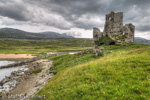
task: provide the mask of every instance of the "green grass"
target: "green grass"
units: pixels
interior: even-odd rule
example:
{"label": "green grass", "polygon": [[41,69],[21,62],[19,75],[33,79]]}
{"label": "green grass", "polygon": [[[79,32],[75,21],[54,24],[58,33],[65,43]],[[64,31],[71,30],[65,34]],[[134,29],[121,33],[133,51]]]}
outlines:
{"label": "green grass", "polygon": [[37,69],[31,72],[34,74],[37,74],[41,72],[43,70],[40,68],[38,69]]}
{"label": "green grass", "polygon": [[50,60],[54,60],[53,65],[50,70],[52,70],[56,73],[71,67],[76,65],[83,64],[94,59],[97,59],[103,56],[95,57],[94,58],[93,54],[82,54],[78,53],[80,54],[70,55],[65,55],[56,57],[52,57],[48,59]]}
{"label": "green grass", "polygon": [[[128,44],[130,45],[122,46],[105,46],[105,50],[104,55],[105,56],[96,58],[91,55],[93,54],[75,55],[69,55],[50,58],[48,59],[53,59],[54,61],[54,65],[52,69],[57,73],[49,82],[46,86],[37,93],[37,95],[45,95],[47,100],[101,100],[149,100],[150,98],[150,49],[146,49],[149,47],[145,45],[133,44]],[[112,51],[112,53],[109,52]]]}
{"label": "green grass", "polygon": [[[76,51],[83,50],[87,48],[92,47],[92,40],[88,39],[58,39],[52,40],[54,39],[48,40],[29,40],[23,39],[25,40],[21,39],[23,40],[15,39],[0,39],[0,54],[34,54],[39,55],[44,54],[48,52],[61,52],[72,51]],[[80,46],[82,45],[86,47],[85,48],[81,48]]]}

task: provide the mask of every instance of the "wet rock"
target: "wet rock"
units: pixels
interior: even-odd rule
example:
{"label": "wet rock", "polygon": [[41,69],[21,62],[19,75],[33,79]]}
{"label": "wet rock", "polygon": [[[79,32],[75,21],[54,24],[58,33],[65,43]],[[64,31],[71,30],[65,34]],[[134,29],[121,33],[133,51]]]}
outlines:
{"label": "wet rock", "polygon": [[13,84],[9,84],[9,87],[12,88],[13,88]]}
{"label": "wet rock", "polygon": [[6,90],[2,90],[2,93],[7,93],[7,91]]}
{"label": "wet rock", "polygon": [[22,70],[18,70],[17,73],[21,73],[25,71]]}
{"label": "wet rock", "polygon": [[16,76],[16,75],[15,71],[11,73],[12,76]]}

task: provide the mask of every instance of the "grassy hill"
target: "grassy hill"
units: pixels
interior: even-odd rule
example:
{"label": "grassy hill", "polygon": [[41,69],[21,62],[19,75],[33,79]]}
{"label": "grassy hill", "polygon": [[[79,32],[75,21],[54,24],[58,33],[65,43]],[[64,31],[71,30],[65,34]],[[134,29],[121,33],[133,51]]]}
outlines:
{"label": "grassy hill", "polygon": [[150,98],[150,50],[147,45],[131,44],[129,44],[125,46],[105,46],[105,51],[104,51],[102,56],[98,57],[94,57],[93,54],[86,54],[66,55],[57,57],[49,58],[54,60],[54,65],[51,70],[54,70],[56,74],[43,89],[38,92],[37,95],[44,95],[46,96],[46,100],[149,100]]}
{"label": "grassy hill", "polygon": [[0,38],[4,38],[19,39],[52,39],[67,38],[73,38],[73,36],[70,36],[65,34],[61,34],[54,32],[49,32],[51,31],[47,32],[35,33],[23,31],[18,29],[8,28],[4,28],[0,29]]}

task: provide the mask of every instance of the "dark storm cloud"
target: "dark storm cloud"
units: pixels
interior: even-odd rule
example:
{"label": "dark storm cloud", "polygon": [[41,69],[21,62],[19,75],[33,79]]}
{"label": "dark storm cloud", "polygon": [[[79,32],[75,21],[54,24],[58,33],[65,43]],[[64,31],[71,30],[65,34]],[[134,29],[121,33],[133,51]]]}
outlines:
{"label": "dark storm cloud", "polygon": [[[0,0],[0,4],[7,4],[5,5],[13,4],[9,6],[2,6],[0,5],[0,15],[2,16],[6,16],[14,19],[17,20],[29,21],[37,23],[43,23],[47,25],[56,27],[60,29],[69,29],[73,27],[76,27],[86,29],[92,29],[92,27],[97,26],[102,27],[104,26],[105,18],[105,14],[109,13],[111,11],[119,12],[118,11],[124,12],[124,23],[127,23],[132,22],[135,26],[136,24],[136,29],[139,31],[148,31],[149,29],[150,23],[147,23],[148,21],[150,22],[150,0],[22,0],[22,3],[15,3],[14,4],[15,0],[9,0],[14,2],[8,3],[8,0],[2,0],[1,2]],[[62,17],[64,22],[61,23],[62,19],[57,18],[57,20],[51,16],[48,18],[39,19],[38,17],[41,17],[42,15],[37,14],[38,8],[40,8],[46,11],[48,15],[53,13],[58,15]],[[32,10],[31,9],[35,7],[34,6],[39,7]],[[102,20],[98,20],[98,18],[100,19]],[[140,20],[144,18],[144,20]],[[148,24],[144,24],[144,23],[146,23]],[[65,23],[68,22],[67,24]]]}
{"label": "dark storm cloud", "polygon": [[28,12],[26,8],[23,3],[15,2],[15,0],[7,0],[9,1],[5,0],[1,0],[3,1],[0,1],[0,16],[3,16],[11,18],[16,20],[23,21],[27,21],[29,19],[28,14]]}
{"label": "dark storm cloud", "polygon": [[[98,26],[99,25],[103,25],[100,23],[92,23],[94,22],[87,23],[78,19],[81,18],[82,18],[83,15],[86,15],[86,19],[97,16],[101,17],[100,13],[101,14],[103,14],[103,9],[105,9],[105,5],[106,6],[104,1],[94,0],[94,2],[91,0],[61,0],[37,0],[35,3],[35,0],[26,0],[26,2],[30,2],[30,4],[33,4],[49,10],[50,11],[54,12],[62,16],[66,21],[70,22],[73,26],[74,27],[82,28],[87,29],[92,29],[90,28],[94,26],[94,25]],[[104,15],[103,16],[104,18]]]}
{"label": "dark storm cloud", "polygon": [[[94,23],[89,23],[81,22],[81,23],[77,20],[81,17],[86,14],[88,19],[88,17],[97,16],[102,18],[103,15],[103,24],[105,19],[105,14],[109,13],[111,11],[120,11],[124,12],[124,23],[131,21],[134,25],[135,22],[137,26],[138,25],[137,29],[143,31],[147,31],[147,28],[140,28],[146,26],[141,26],[139,29],[139,25],[143,23],[138,22],[140,19],[146,16],[150,16],[149,10],[150,4],[150,0],[35,0],[26,0],[26,1],[50,10],[53,12],[55,12],[62,16],[68,21],[70,22],[76,27],[87,29],[89,29],[93,26],[94,26]],[[100,25],[101,28],[104,25],[100,24],[95,25],[95,26]],[[144,21],[150,21],[149,19],[148,19]]]}
{"label": "dark storm cloud", "polygon": [[137,30],[140,31],[147,32],[145,31],[150,31],[150,25],[139,25],[138,27],[137,25]]}
{"label": "dark storm cloud", "polygon": [[[146,10],[147,6],[149,9],[149,5],[150,1],[148,0],[35,0],[25,0],[28,2],[36,4],[47,9],[49,8],[50,9],[55,12],[59,13],[66,17],[71,19],[75,19],[84,14],[94,14],[98,15],[101,14],[105,14],[111,11],[121,11],[128,12],[128,10],[130,10],[132,6],[137,5],[138,7]],[[72,17],[72,15],[75,15],[75,17]]]}

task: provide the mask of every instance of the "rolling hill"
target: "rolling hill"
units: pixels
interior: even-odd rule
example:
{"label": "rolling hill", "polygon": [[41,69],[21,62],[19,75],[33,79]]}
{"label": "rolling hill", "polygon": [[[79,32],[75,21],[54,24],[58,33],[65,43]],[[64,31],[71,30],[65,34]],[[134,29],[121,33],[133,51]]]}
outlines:
{"label": "rolling hill", "polygon": [[65,34],[61,34],[54,32],[47,32],[35,33],[23,31],[18,29],[7,28],[3,28],[1,29],[0,30],[0,38],[7,38],[22,39],[51,39],[66,38],[72,38],[74,37]]}

